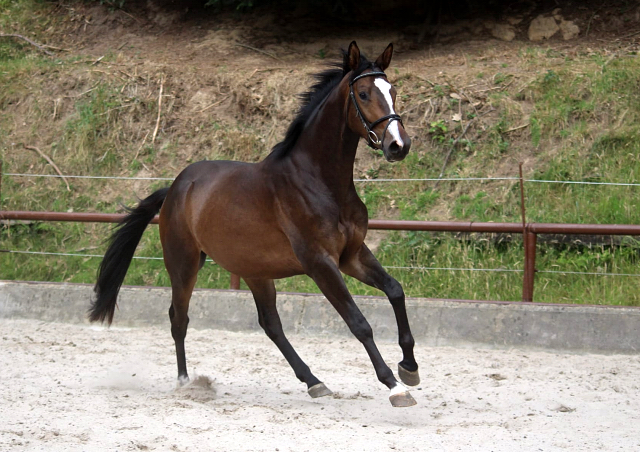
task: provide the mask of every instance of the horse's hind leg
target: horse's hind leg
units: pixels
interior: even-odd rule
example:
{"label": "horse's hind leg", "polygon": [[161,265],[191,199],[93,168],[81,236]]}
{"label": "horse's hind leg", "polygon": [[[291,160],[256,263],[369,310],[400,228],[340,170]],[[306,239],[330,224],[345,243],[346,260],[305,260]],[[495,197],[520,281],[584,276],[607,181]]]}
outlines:
{"label": "horse's hind leg", "polygon": [[394,310],[398,329],[399,343],[403,353],[403,359],[398,364],[398,374],[403,383],[412,386],[419,385],[420,379],[417,365],[414,355],[414,339],[410,329],[405,303],[405,296],[401,284],[388,274],[366,246],[362,245],[357,255],[349,261],[341,265],[341,270],[348,275],[353,277],[366,284],[383,291],[387,296]]}
{"label": "horse's hind leg", "polygon": [[169,314],[171,325],[171,331],[175,344],[178,372],[178,378],[179,384],[186,384],[189,380],[186,364],[185,347],[184,343],[189,322],[188,311],[190,299],[197,279],[197,274],[206,256],[194,244],[187,241],[174,240],[176,241],[163,241],[163,248],[165,264],[170,277],[172,290],[172,299]]}
{"label": "horse's hind leg", "polygon": [[332,394],[332,392],[319,380],[313,375],[309,368],[298,355],[284,334],[281,322],[276,305],[276,292],[273,280],[253,279],[244,279],[253,294],[258,312],[259,323],[267,335],[275,344],[279,349],[295,372],[296,377],[307,385],[309,394],[314,398]]}

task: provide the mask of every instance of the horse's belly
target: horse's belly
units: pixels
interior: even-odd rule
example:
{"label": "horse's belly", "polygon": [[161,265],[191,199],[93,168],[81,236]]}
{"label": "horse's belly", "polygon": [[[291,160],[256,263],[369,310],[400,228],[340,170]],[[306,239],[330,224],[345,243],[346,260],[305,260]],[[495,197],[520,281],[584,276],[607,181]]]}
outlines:
{"label": "horse's belly", "polygon": [[257,229],[247,229],[238,226],[229,228],[212,227],[207,234],[212,239],[202,242],[202,249],[215,262],[230,272],[245,278],[258,278],[277,279],[303,273],[302,267],[295,256],[288,240],[285,236],[274,231],[268,231]]}

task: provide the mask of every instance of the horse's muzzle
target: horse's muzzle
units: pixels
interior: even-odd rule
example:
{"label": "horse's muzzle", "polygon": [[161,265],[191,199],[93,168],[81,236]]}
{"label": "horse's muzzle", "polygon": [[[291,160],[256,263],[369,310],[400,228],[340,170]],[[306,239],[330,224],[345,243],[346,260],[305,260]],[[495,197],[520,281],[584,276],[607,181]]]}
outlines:
{"label": "horse's muzzle", "polygon": [[397,141],[393,141],[387,146],[383,148],[383,152],[386,159],[390,162],[395,162],[403,160],[409,152],[411,145],[411,139],[407,136],[401,146]]}

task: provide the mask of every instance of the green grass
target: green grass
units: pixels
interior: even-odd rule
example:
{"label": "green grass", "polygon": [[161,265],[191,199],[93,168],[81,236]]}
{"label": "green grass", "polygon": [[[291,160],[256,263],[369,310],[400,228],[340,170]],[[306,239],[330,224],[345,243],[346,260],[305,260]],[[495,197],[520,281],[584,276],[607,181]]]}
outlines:
{"label": "green grass", "polygon": [[[530,183],[526,185],[528,210],[531,221],[548,222],[619,224],[640,224],[640,187],[607,185],[586,185]],[[638,183],[640,179],[640,161],[637,157],[640,153],[640,129],[635,128],[602,133],[587,149],[569,148],[561,152],[560,156],[547,164],[545,168],[534,174],[535,179],[562,181],[583,181],[599,183],[617,182],[626,183]]]}
{"label": "green grass", "polygon": [[[523,254],[521,241],[518,236],[512,241],[495,241],[485,236],[456,237],[446,234],[411,232],[395,232],[389,237],[377,252],[378,258],[391,274],[401,282],[408,296],[461,299],[519,301],[522,296],[522,271]],[[535,300],[539,302],[599,304],[640,306],[640,278],[629,276],[612,277],[606,273],[636,274],[640,256],[640,244],[634,241],[624,246],[606,246],[576,247],[540,246],[538,252]],[[102,255],[105,247],[95,244],[95,236],[107,239],[110,227],[105,225],[36,223],[3,228],[0,247],[33,251],[68,252]],[[0,253],[3,279],[87,283],[94,283],[100,258],[49,256]],[[134,259],[124,284],[170,286],[168,276],[161,260]],[[197,287],[206,288],[229,288],[229,273],[209,261],[200,272]],[[161,257],[157,227],[150,225],[136,253],[137,257]],[[314,283],[306,275],[277,281],[279,291],[319,292]],[[346,276],[346,281],[353,294],[380,295],[378,291]],[[575,275],[569,272],[586,272],[595,274],[589,276]]]}

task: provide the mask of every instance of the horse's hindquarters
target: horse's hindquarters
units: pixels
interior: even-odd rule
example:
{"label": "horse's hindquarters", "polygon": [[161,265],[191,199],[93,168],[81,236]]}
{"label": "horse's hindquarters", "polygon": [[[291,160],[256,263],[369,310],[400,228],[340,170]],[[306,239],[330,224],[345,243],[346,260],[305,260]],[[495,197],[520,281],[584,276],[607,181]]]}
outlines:
{"label": "horse's hindquarters", "polygon": [[181,173],[172,186],[165,207],[161,213],[161,235],[165,251],[171,246],[170,242],[176,238],[185,244],[190,241],[222,267],[231,272],[245,278],[258,278],[277,279],[302,273],[302,269],[292,250],[289,240],[280,227],[273,205],[273,195],[262,173],[255,164],[223,161],[209,161],[193,164]]}

